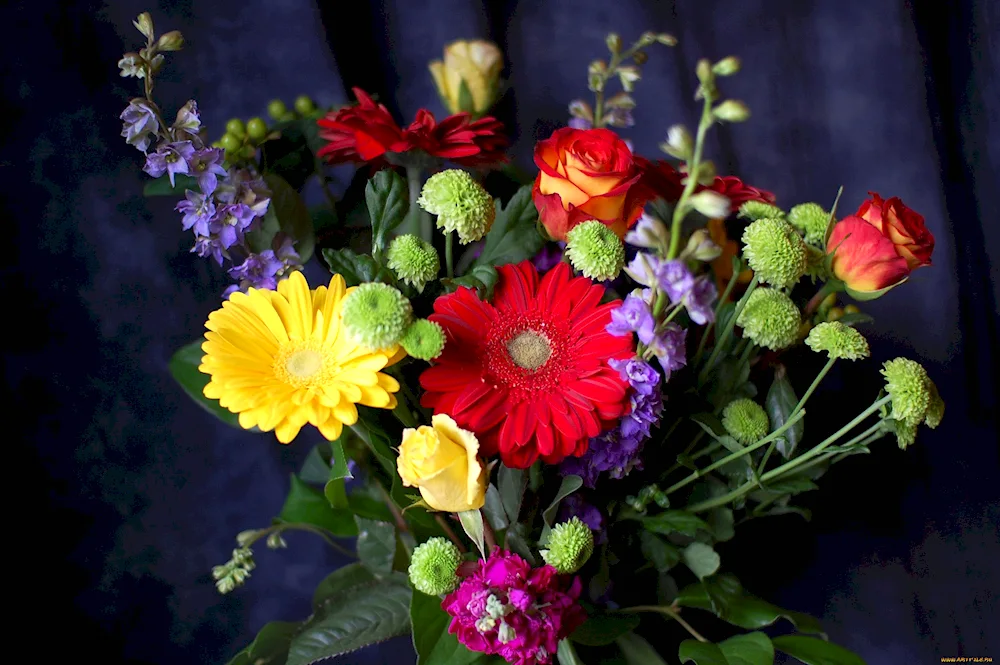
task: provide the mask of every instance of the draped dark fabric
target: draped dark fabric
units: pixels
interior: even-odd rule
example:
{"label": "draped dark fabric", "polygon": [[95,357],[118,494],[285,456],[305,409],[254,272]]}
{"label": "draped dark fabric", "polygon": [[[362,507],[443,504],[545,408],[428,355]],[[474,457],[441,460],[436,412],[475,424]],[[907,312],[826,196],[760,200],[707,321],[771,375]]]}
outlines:
{"label": "draped dark fabric", "polygon": [[[267,100],[309,93],[322,104],[346,102],[354,85],[379,95],[401,122],[425,106],[442,115],[426,65],[451,39],[487,37],[503,46],[510,89],[496,111],[511,133],[516,164],[530,169],[532,144],[566,122],[567,102],[586,96],[586,65],[604,54],[604,35],[613,28],[627,40],[648,29],[670,31],[680,39],[677,48],[653,47],[637,88],[636,126],[621,133],[652,158],[669,124],[695,121],[693,68],[698,57],[741,56],[745,71],[723,83],[724,94],[747,101],[752,121],[714,130],[707,150],[721,170],[776,193],[780,203],[830,202],[843,184],[843,209],[855,209],[869,189],[898,197],[924,215],[937,240],[933,267],[916,272],[910,283],[869,305],[874,362],[836,369],[817,398],[827,410],[848,412],[878,390],[878,362],[904,354],[924,361],[948,405],[944,424],[903,453],[888,438],[869,455],[837,466],[805,501],[815,519],[782,517],[748,525],[721,559],[758,596],[822,617],[832,637],[874,664],[931,663],[950,656],[999,657],[997,591],[1000,587],[997,316],[1000,255],[1000,4],[994,0],[903,2],[896,0],[622,0],[422,1],[188,0],[157,2],[11,2],[3,7],[2,217],[9,242],[4,269],[4,420],[7,427],[6,576],[21,595],[8,605],[34,637],[22,642],[38,662],[74,662],[87,653],[107,662],[157,664],[224,662],[268,620],[304,618],[314,584],[344,561],[305,534],[290,537],[288,551],[260,550],[248,585],[225,598],[216,594],[208,571],[229,557],[236,532],[265,525],[280,508],[289,478],[319,434],[307,431],[290,447],[218,424],[184,396],[166,372],[171,351],[196,337],[228,280],[215,265],[191,254],[171,200],[142,198],[141,155],[119,137],[119,115],[137,82],[117,77],[116,59],[139,44],[130,20],[148,8],[160,30],[181,29],[189,46],[168,59],[156,95],[171,110],[193,97],[216,135],[228,117],[263,114]],[[409,643],[404,638],[353,655],[343,663],[409,663]]]}

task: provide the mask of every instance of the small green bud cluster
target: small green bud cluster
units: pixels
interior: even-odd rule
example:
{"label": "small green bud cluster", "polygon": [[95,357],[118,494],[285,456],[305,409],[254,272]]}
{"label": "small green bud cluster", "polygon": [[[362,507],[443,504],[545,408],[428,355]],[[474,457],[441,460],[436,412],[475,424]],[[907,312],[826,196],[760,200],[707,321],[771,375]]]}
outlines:
{"label": "small green bud cluster", "polygon": [[606,37],[605,41],[611,56],[610,63],[600,60],[592,61],[588,67],[588,88],[595,93],[603,93],[609,81],[615,78],[619,80],[623,91],[613,95],[607,95],[600,107],[600,117],[595,117],[594,113],[586,103],[581,102],[582,106],[577,106],[577,113],[570,112],[575,116],[586,120],[596,127],[612,126],[617,127],[628,127],[635,123],[630,112],[635,106],[635,101],[629,93],[634,91],[635,83],[641,79],[640,67],[648,61],[647,47],[657,43],[672,46],[676,44],[676,39],[669,34],[646,31],[626,50],[622,38],[617,33],[609,33]]}
{"label": "small green bud cluster", "polygon": [[549,534],[547,548],[539,551],[545,562],[555,568],[559,574],[570,574],[579,570],[587,561],[593,553],[594,545],[593,531],[577,517],[573,517],[569,521],[555,525]]}
{"label": "small green bud cluster", "polygon": [[[699,81],[699,86],[695,94],[695,99],[706,99],[712,103],[720,101],[720,93],[717,83],[717,78],[730,76],[736,74],[741,68],[740,60],[732,55],[714,63],[704,58],[696,64],[696,75]],[[743,122],[749,119],[750,115],[749,109],[745,103],[739,100],[730,99],[721,101],[712,108],[712,116],[714,120],[722,122]]]}
{"label": "small green bud cluster", "polygon": [[622,270],[625,260],[624,244],[608,226],[597,220],[590,220],[573,227],[567,234],[566,255],[575,269],[590,279],[601,282],[615,279]]}
{"label": "small green bud cluster", "polygon": [[758,441],[766,436],[771,428],[768,416],[762,407],[751,399],[745,398],[739,398],[729,403],[724,409],[722,415],[722,423],[728,434],[744,445],[749,445]]}
{"label": "small green bud cluster", "polygon": [[801,315],[793,301],[785,294],[777,289],[765,288],[756,288],[751,293],[736,322],[743,330],[744,335],[758,345],[773,350],[780,350],[793,344],[797,339],[801,323]]}
{"label": "small green bud cluster", "polygon": [[[151,15],[147,12],[143,12],[132,23],[146,39],[146,45],[137,52],[126,52],[119,61],[120,77],[133,77],[141,79],[150,79],[161,69],[164,59],[163,53],[178,51],[184,47],[184,36],[178,31],[170,31],[157,38],[155,32]],[[147,93],[150,86],[147,85]]]}
{"label": "small green bud cluster", "polygon": [[782,219],[760,218],[748,225],[743,234],[742,239],[744,246],[743,254],[760,281],[781,288],[791,287],[804,275],[807,265],[807,256],[806,245],[793,227]]}
{"label": "small green bud cluster", "polygon": [[268,115],[276,122],[288,122],[311,114],[316,111],[316,106],[314,101],[307,95],[299,95],[294,101],[292,110],[288,108],[283,100],[279,99],[273,99],[268,103],[267,110]]}
{"label": "small green bud cluster", "polygon": [[373,350],[386,349],[399,343],[410,324],[412,319],[412,308],[408,299],[393,286],[378,282],[369,282],[350,289],[342,302],[342,316],[343,324],[348,334],[354,342]]}
{"label": "small green bud cluster", "polygon": [[489,230],[495,218],[495,209],[493,199],[489,194],[468,172],[458,169],[448,169],[433,175],[425,182],[417,202],[427,212],[438,216],[437,226],[446,233],[457,232],[460,243],[467,244],[481,239]]}
{"label": "small green bud cluster", "polygon": [[457,587],[459,582],[457,571],[462,559],[458,548],[450,541],[441,537],[433,537],[415,548],[411,556],[408,574],[412,586],[419,591],[428,595],[438,596],[449,593]]}
{"label": "small green bud cluster", "polygon": [[665,509],[669,508],[670,504],[668,497],[665,492],[664,493],[656,483],[642,487],[637,495],[633,496],[631,495],[626,498],[626,503],[632,508],[638,512],[645,512],[649,503],[653,502],[661,508]]}
{"label": "small green bud cluster", "polygon": [[887,416],[893,421],[891,424],[896,434],[899,446],[904,449],[914,442],[918,425],[924,424],[933,429],[939,425],[943,417],[945,405],[935,385],[921,364],[906,358],[897,358],[884,363],[882,373],[886,380],[885,389],[891,399],[891,413]]}
{"label": "small green bud cluster", "polygon": [[222,565],[213,567],[212,575],[216,582],[216,587],[220,593],[225,594],[242,585],[250,575],[251,571],[255,568],[252,551],[246,547],[241,547],[232,551],[232,557],[228,562]]}

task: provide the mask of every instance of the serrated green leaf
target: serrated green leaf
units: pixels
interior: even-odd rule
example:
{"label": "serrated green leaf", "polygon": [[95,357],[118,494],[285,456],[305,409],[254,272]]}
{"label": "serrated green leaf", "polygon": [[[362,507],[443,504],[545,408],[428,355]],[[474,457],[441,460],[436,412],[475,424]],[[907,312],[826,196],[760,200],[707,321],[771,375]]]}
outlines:
{"label": "serrated green leaf", "polygon": [[689,512],[681,510],[668,510],[656,515],[642,518],[642,524],[649,531],[666,535],[677,533],[694,537],[699,529],[709,531],[708,525],[700,518]]}
{"label": "serrated green leaf", "polygon": [[324,493],[333,508],[337,509],[348,508],[349,504],[346,492],[346,480],[354,477],[349,470],[347,457],[342,442],[343,436],[330,443],[331,455],[331,463],[328,474],[328,479],[324,488]]}
{"label": "serrated green leaf", "polygon": [[768,636],[759,632],[735,636],[717,644],[688,640],[682,641],[677,655],[683,664],[690,661],[700,665],[774,665],[774,648]]}
{"label": "serrated green leaf", "polygon": [[485,238],[482,252],[475,262],[474,266],[499,266],[511,263],[516,263],[531,258],[542,248],[543,240],[535,227],[538,217],[537,210],[532,200],[532,185],[525,185],[519,189],[506,206],[501,206],[500,202],[496,201],[496,218]]}
{"label": "serrated green leaf", "polygon": [[483,559],[486,559],[489,553],[485,550],[484,523],[482,513],[477,509],[464,511],[457,513],[460,522],[465,532],[477,547]]}
{"label": "serrated green leaf", "polygon": [[299,478],[305,482],[312,484],[324,484],[329,481],[330,473],[330,465],[329,460],[331,452],[330,442],[326,441],[321,441],[312,448],[306,458],[298,474]]}
{"label": "serrated green leaf", "polygon": [[273,621],[265,624],[251,644],[231,660],[228,665],[285,665],[291,640],[302,624],[294,622]]}
{"label": "serrated green leaf", "polygon": [[401,224],[409,208],[409,202],[406,183],[400,175],[391,169],[381,169],[368,182],[365,189],[365,199],[372,230],[372,245],[376,254],[385,250],[390,233]]}
{"label": "serrated green leaf", "polygon": [[588,616],[585,622],[573,632],[570,638],[574,642],[587,646],[601,646],[610,644],[623,635],[637,628],[640,622],[640,617],[633,613],[627,613],[606,612]]}
{"label": "serrated green leaf", "polygon": [[303,265],[309,260],[313,253],[315,245],[315,235],[310,214],[307,207],[298,192],[282,177],[275,173],[265,173],[263,177],[268,188],[271,192],[271,201],[269,208],[277,218],[280,230],[295,240],[295,249],[298,254]]}
{"label": "serrated green leaf", "polygon": [[174,379],[189,397],[193,399],[197,404],[220,420],[233,427],[240,428],[237,415],[220,405],[218,400],[210,399],[204,395],[204,387],[210,382],[210,376],[197,370],[205,353],[200,348],[205,339],[201,339],[177,350],[171,358],[168,364],[169,371]]}
{"label": "serrated green leaf", "polygon": [[666,661],[661,657],[645,639],[634,633],[629,633],[618,638],[616,642],[624,657],[627,665],[667,665]]}
{"label": "serrated green leaf", "polygon": [[498,473],[498,487],[505,512],[510,523],[514,523],[518,521],[521,505],[527,482],[527,475],[523,469],[511,469],[501,463]]}
{"label": "serrated green leaf", "polygon": [[459,643],[456,637],[448,632],[451,617],[441,608],[441,599],[436,596],[431,596],[413,590],[410,607],[410,616],[414,647],[418,657],[417,665],[470,665],[480,660],[482,654],[471,650]]}
{"label": "serrated green leaf", "polygon": [[373,258],[367,255],[360,255],[349,249],[327,249],[322,250],[321,254],[326,264],[332,273],[340,274],[344,279],[348,287],[355,286],[365,282],[373,281],[377,272],[377,266]]}
{"label": "serrated green leaf", "polygon": [[409,606],[411,593],[405,575],[393,573],[376,583],[353,588],[334,595],[322,604],[315,614],[292,640],[286,665],[309,665],[318,661],[335,657],[399,636],[408,634],[410,630]]}
{"label": "serrated green leaf", "polygon": [[640,539],[641,551],[645,559],[651,562],[661,572],[665,572],[677,565],[681,558],[681,552],[678,548],[671,544],[666,542],[656,535],[648,531],[644,531],[640,533]]}
{"label": "serrated green leaf", "polygon": [[191,176],[180,174],[175,175],[175,184],[171,186],[169,179],[164,176],[147,182],[143,188],[143,195],[148,197],[157,196],[173,196],[180,199],[185,198],[185,190],[192,190],[200,193],[200,189],[198,185],[197,178]]}
{"label": "serrated green leaf", "polygon": [[720,558],[710,545],[695,541],[691,543],[683,550],[682,554],[685,564],[699,579],[703,579],[715,573],[718,569],[720,565]]}
{"label": "serrated green leaf", "polygon": [[287,522],[309,524],[323,528],[338,536],[345,537],[353,537],[358,533],[353,514],[347,509],[337,510],[332,507],[323,492],[307,484],[292,473],[290,490],[278,519]]}
{"label": "serrated green leaf", "polygon": [[[775,371],[775,375],[765,400],[765,406],[770,421],[771,431],[781,428],[789,419],[798,401],[783,365],[779,365]],[[785,459],[791,457],[802,438],[804,433],[804,417],[790,427],[777,439],[776,448]]]}
{"label": "serrated green leaf", "polygon": [[354,516],[358,531],[357,546],[357,552],[361,564],[377,577],[384,577],[391,572],[396,549],[395,527],[389,523],[376,521]]}
{"label": "serrated green leaf", "polygon": [[737,579],[731,575],[720,575],[683,588],[675,600],[678,606],[696,608],[715,613],[720,618],[738,627],[753,630],[772,625],[781,618],[789,620],[799,632],[814,634],[824,634],[817,619],[808,615],[783,609],[744,592]]}
{"label": "serrated green leaf", "polygon": [[317,611],[328,600],[337,594],[341,594],[354,588],[377,583],[377,578],[363,566],[359,563],[351,563],[336,570],[322,580],[315,590],[313,597],[313,606]]}
{"label": "serrated green leaf", "polygon": [[799,635],[785,635],[773,638],[774,646],[779,650],[797,659],[806,665],[865,665],[865,661],[858,655],[841,646],[816,638]]}

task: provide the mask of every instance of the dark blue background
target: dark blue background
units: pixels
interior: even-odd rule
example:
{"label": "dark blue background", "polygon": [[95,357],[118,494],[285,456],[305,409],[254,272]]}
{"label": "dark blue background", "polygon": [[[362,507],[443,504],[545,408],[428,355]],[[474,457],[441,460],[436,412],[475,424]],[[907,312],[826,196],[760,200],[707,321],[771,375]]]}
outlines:
{"label": "dark blue background", "polygon": [[[288,476],[319,435],[308,431],[291,447],[219,425],[181,394],[165,369],[172,350],[197,336],[227,282],[215,265],[191,255],[170,200],[142,198],[141,155],[120,139],[118,114],[136,90],[135,81],[117,78],[116,60],[139,43],[130,19],[149,8],[160,31],[182,29],[190,46],[169,58],[156,97],[169,110],[194,97],[214,135],[229,117],[262,114],[268,99],[308,93],[324,104],[344,102],[351,84],[379,94],[402,121],[423,105],[441,113],[425,64],[454,38],[489,37],[505,46],[512,91],[497,110],[514,136],[516,161],[530,168],[531,145],[564,121],[567,101],[586,96],[585,65],[604,54],[603,37],[612,28],[628,39],[647,29],[668,30],[681,40],[677,49],[654,48],[637,91],[636,127],[622,133],[651,157],[670,123],[693,120],[692,71],[696,58],[739,55],[746,70],[723,84],[723,91],[750,104],[753,121],[715,131],[709,147],[719,166],[779,195],[779,203],[829,202],[842,184],[844,209],[856,208],[869,189],[897,196],[924,215],[938,242],[933,267],[916,273],[910,284],[865,307],[877,317],[869,329],[878,362],[902,354],[923,359],[948,404],[944,425],[903,454],[887,439],[866,459],[855,458],[832,471],[811,503],[817,517],[809,524],[790,517],[748,527],[724,562],[754,591],[784,605],[821,616],[834,639],[859,652],[872,664],[936,663],[944,656],[1000,656],[996,591],[1000,586],[996,379],[997,371],[998,234],[1000,2],[899,2],[891,0],[681,0],[673,2],[554,0],[490,3],[466,0],[397,0],[380,4],[283,0],[122,2],[15,2],[2,9],[4,113],[2,146],[3,220],[12,251],[3,267],[5,338],[5,422],[14,434],[7,447],[7,579],[17,595],[7,604],[25,623],[11,631],[40,662],[77,661],[82,653],[110,663],[223,663],[268,620],[302,618],[314,584],[341,562],[308,536],[292,536],[286,552],[261,551],[249,585],[228,597],[217,596],[207,571],[228,558],[237,531],[266,524],[282,503]],[[831,409],[877,390],[876,362],[835,372],[820,397]],[[354,655],[356,663],[408,663],[406,640]]]}

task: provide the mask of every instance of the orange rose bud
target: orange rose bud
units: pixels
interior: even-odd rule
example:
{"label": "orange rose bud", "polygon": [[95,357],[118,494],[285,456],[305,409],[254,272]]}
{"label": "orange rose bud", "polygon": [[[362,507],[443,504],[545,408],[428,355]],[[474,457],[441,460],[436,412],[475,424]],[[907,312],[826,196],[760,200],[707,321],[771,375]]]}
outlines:
{"label": "orange rose bud", "polygon": [[906,260],[910,271],[920,267],[931,265],[931,257],[935,242],[933,235],[927,230],[923,216],[904,205],[897,196],[884,201],[877,193],[869,192],[871,199],[863,203],[856,214],[875,227],[894,244],[897,253]]}
{"label": "orange rose bud", "polygon": [[620,238],[636,223],[648,198],[645,188],[638,186],[641,171],[627,145],[612,130],[562,128],[555,131],[551,137],[536,144],[533,158],[539,170],[533,189],[533,199],[539,213],[539,219],[553,239],[564,241],[569,230],[582,222],[595,219],[606,225]]}

